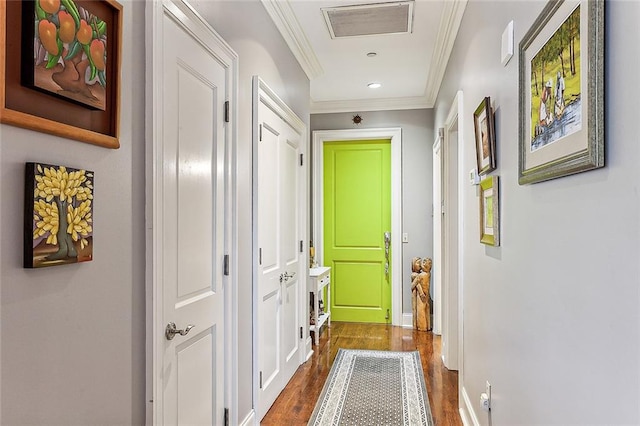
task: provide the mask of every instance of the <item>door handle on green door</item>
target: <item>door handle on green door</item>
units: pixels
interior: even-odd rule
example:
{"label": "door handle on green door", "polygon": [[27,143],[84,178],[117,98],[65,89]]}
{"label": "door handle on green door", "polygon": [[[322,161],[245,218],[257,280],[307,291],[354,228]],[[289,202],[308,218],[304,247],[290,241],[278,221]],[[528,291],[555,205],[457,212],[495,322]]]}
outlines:
{"label": "door handle on green door", "polygon": [[388,276],[389,274],[390,251],[391,236],[391,235],[392,234],[388,231],[384,233],[385,258],[385,276]]}

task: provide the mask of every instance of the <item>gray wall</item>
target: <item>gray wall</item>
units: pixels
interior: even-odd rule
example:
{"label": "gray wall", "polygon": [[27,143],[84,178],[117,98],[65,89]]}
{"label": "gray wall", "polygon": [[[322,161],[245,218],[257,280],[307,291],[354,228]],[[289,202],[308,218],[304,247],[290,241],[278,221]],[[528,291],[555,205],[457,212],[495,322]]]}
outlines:
{"label": "gray wall", "polygon": [[403,269],[403,313],[411,313],[411,292],[410,287],[411,257],[432,257],[433,252],[432,247],[432,165],[434,133],[433,120],[433,110],[427,109],[413,110],[364,112],[359,113],[364,120],[357,126],[351,121],[355,113],[311,114],[311,131],[362,128],[402,127],[402,206],[403,212],[402,225],[403,233],[409,233],[409,242],[403,245],[402,261]]}
{"label": "gray wall", "polygon": [[274,25],[259,0],[250,1],[198,1],[192,3],[239,55],[239,69],[238,188],[239,201],[238,218],[239,235],[238,328],[239,350],[238,354],[239,396],[238,420],[242,421],[252,408],[252,305],[251,244],[252,137],[252,75],[259,75],[300,118],[309,126],[309,81]]}
{"label": "gray wall", "polygon": [[[0,208],[1,355],[1,424],[60,424],[70,425],[93,424],[140,424],[144,423],[145,354],[144,249],[144,78],[144,3],[122,1],[124,20],[122,54],[121,126],[120,149],[112,150],[5,125],[0,125],[0,187],[2,204]],[[24,182],[24,164],[29,160],[89,169],[95,171],[94,239],[94,260],[80,265],[69,265],[30,270],[22,268],[22,237]]]}
{"label": "gray wall", "polygon": [[[517,52],[505,68],[500,65],[500,37],[509,20],[514,20],[516,47],[544,6],[545,2],[469,2],[436,105],[435,127],[442,127],[457,89],[464,90],[464,145],[462,179],[474,165],[472,113],[484,96],[491,96],[496,112],[498,170],[492,173],[501,177],[501,248],[488,248],[478,242],[478,200],[475,188],[466,184],[463,191],[464,253],[464,357],[463,386],[482,425],[547,424],[640,424],[640,298],[640,254],[639,145],[640,123],[636,106],[640,91],[635,82],[640,74],[637,22],[640,15],[640,1],[606,1],[606,168],[533,185],[518,186],[518,69]],[[479,407],[479,394],[484,391],[485,380],[491,381],[493,401],[491,420]]]}

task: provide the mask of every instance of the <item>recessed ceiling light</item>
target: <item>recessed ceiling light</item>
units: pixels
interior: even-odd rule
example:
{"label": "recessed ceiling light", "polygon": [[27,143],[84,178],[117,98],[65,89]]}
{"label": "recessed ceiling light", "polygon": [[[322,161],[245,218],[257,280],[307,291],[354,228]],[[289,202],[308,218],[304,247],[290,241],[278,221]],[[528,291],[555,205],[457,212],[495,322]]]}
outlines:
{"label": "recessed ceiling light", "polygon": [[365,55],[368,57],[373,57],[377,56],[377,53],[375,52],[370,52]]}
{"label": "recessed ceiling light", "polygon": [[368,84],[368,87],[372,89],[376,89],[381,87],[381,83],[373,82]]}

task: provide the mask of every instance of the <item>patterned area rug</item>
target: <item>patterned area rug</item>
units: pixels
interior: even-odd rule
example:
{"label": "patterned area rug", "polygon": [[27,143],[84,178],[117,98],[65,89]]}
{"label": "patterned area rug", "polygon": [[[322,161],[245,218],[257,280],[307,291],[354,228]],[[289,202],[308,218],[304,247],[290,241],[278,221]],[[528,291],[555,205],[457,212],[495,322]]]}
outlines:
{"label": "patterned area rug", "polygon": [[433,425],[420,359],[419,352],[400,352],[339,349],[338,353],[310,420],[308,424],[316,426],[330,425]]}

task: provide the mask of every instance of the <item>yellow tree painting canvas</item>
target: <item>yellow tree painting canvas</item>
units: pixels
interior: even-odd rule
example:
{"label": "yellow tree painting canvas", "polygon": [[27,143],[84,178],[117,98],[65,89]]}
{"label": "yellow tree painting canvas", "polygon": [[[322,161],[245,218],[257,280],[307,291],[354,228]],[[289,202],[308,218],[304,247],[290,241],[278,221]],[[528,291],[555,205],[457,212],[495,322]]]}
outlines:
{"label": "yellow tree painting canvas", "polygon": [[25,268],[33,268],[88,261],[93,260],[93,190],[94,176],[93,172],[80,169],[36,163],[26,163],[26,175],[24,263]]}

